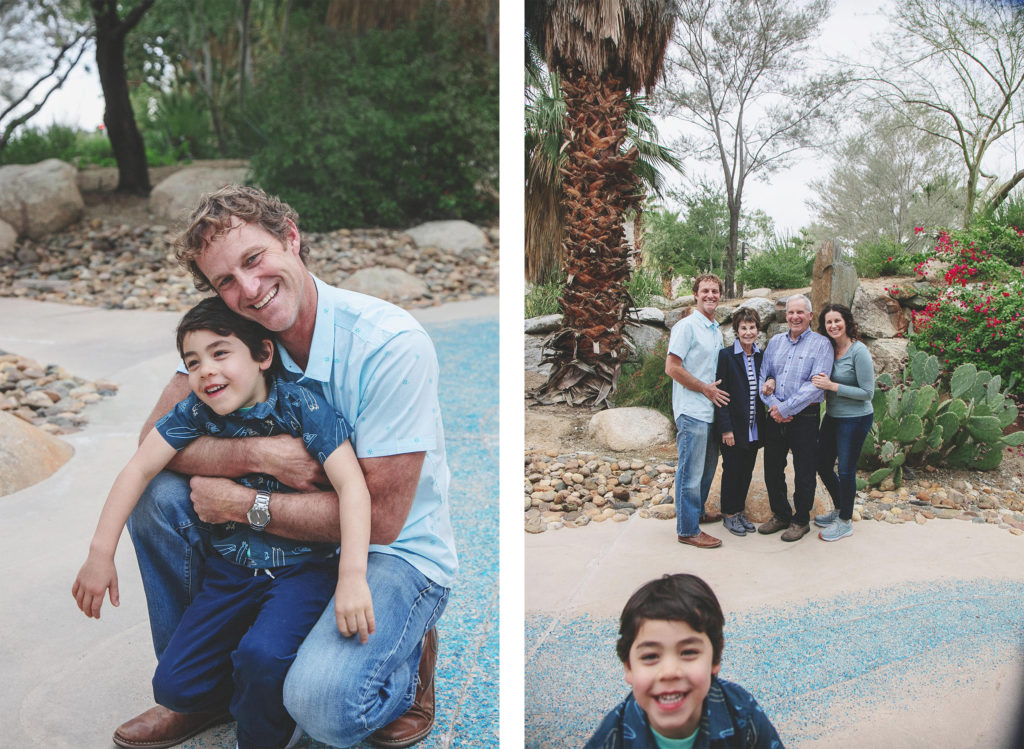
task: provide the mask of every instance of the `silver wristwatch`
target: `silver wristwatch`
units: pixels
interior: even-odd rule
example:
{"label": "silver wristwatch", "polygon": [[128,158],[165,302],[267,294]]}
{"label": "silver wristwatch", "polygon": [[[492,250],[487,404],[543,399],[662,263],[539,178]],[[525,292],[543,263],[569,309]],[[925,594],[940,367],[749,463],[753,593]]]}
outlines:
{"label": "silver wristwatch", "polygon": [[247,511],[247,519],[251,528],[255,531],[263,531],[272,518],[269,509],[270,493],[259,489],[256,494],[253,506]]}

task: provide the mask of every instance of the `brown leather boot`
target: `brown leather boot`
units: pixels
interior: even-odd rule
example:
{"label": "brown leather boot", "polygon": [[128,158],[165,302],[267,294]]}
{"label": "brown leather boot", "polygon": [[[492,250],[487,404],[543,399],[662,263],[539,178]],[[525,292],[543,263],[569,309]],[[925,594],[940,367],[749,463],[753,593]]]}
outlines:
{"label": "brown leather boot", "polygon": [[233,720],[232,716],[226,712],[202,713],[179,713],[157,705],[123,724],[114,733],[112,739],[115,744],[126,749],[163,749],[174,746],[210,727]]}
{"label": "brown leather boot", "polygon": [[426,737],[433,727],[435,715],[435,700],[434,675],[438,644],[437,628],[431,628],[424,637],[418,673],[418,683],[412,707],[397,719],[377,731],[368,738],[371,744],[391,749],[400,749],[411,746]]}

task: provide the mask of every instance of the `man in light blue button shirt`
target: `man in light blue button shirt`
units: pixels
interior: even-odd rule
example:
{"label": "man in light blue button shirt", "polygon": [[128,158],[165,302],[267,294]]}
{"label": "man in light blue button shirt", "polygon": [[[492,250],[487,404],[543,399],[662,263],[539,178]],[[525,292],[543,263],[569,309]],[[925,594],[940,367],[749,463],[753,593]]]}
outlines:
{"label": "man in light blue button shirt", "polygon": [[728,404],[728,393],[718,388],[719,380],[715,380],[718,350],[722,347],[722,336],[714,315],[723,290],[723,283],[715,274],[701,274],[694,280],[695,309],[672,327],[664,372],[673,380],[672,391],[673,412],[677,428],[678,461],[675,484],[675,496],[678,542],[701,548],[714,548],[721,545],[721,540],[699,529],[699,523],[717,465],[718,449],[713,428],[715,406]]}
{"label": "man in light blue button shirt", "polygon": [[[201,199],[178,246],[178,260],[191,270],[198,289],[214,289],[231,309],[275,333],[285,377],[317,390],[353,424],[352,440],[371,495],[371,542],[367,570],[377,625],[367,643],[339,636],[331,603],[300,648],[284,685],[284,704],[301,729],[317,740],[335,746],[352,746],[365,739],[394,747],[405,747],[425,737],[434,723],[433,669],[438,644],[434,624],[442,613],[458,566],[448,508],[449,477],[438,396],[438,362],[429,336],[407,312],[382,300],[328,286],[309,273],[293,209],[253,187],[228,186]],[[191,597],[194,581],[201,576],[208,523],[246,522],[255,492],[232,479],[259,470],[300,491],[270,497],[266,529],[283,537],[337,543],[341,535],[337,495],[318,489],[325,476],[297,437],[264,438],[196,440],[170,463],[176,473],[166,472],[153,481],[128,522],[143,578],[158,659]],[[219,713],[185,715],[158,706],[118,728],[114,741],[122,746],[168,746],[181,741],[221,718]],[[188,379],[179,373],[169,382],[142,433],[183,396]]]}

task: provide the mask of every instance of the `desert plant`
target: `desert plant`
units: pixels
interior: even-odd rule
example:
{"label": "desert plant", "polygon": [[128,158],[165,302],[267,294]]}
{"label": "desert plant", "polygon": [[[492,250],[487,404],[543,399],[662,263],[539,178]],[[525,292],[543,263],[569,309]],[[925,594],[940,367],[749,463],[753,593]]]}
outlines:
{"label": "desert plant", "polygon": [[859,276],[872,278],[884,276],[900,275],[908,273],[914,268],[914,257],[908,252],[903,244],[887,238],[880,238],[876,240],[858,244],[854,249],[854,266]]}
{"label": "desert plant", "polygon": [[558,301],[565,283],[564,272],[556,271],[549,275],[547,279],[540,283],[534,284],[529,290],[525,297],[525,317],[530,318],[545,315],[562,313]]}
{"label": "desert plant", "polygon": [[896,488],[901,485],[904,465],[947,465],[954,468],[994,469],[1001,463],[1004,450],[1024,445],[1024,432],[1018,431],[1003,436],[1003,430],[1015,421],[1019,410],[1002,386],[1001,376],[978,370],[973,364],[962,364],[948,378],[944,377],[937,357],[915,349],[911,344],[902,382],[895,382],[890,374],[884,373],[877,378],[873,403],[875,420],[862,451],[861,467],[875,468],[867,480],[867,485],[874,486],[891,477]]}
{"label": "desert plant", "polygon": [[649,306],[652,296],[663,293],[663,286],[660,276],[654,268],[642,267],[635,268],[625,283],[626,290],[636,307]]}
{"label": "desert plant", "polygon": [[780,289],[800,287],[809,284],[813,261],[813,254],[806,239],[801,237],[783,235],[774,238],[766,249],[748,257],[737,276],[746,288],[766,287]]}
{"label": "desert plant", "polygon": [[627,362],[624,366],[614,398],[614,406],[619,407],[630,406],[654,408],[672,419],[672,380],[665,375],[665,362],[667,354],[668,338],[659,342],[651,352],[640,354],[637,362]]}

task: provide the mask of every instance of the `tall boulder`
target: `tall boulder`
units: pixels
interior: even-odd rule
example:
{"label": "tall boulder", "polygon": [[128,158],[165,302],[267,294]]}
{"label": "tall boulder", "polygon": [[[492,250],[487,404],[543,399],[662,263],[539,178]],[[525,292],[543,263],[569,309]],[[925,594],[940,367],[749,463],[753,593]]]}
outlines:
{"label": "tall boulder", "polygon": [[[833,303],[851,308],[859,282],[853,265],[837,251],[831,241],[825,241],[816,253],[812,273],[811,301],[813,310],[818,311],[828,304]],[[813,325],[816,330],[816,321]]]}
{"label": "tall boulder", "polygon": [[13,165],[0,167],[0,218],[12,227],[18,234],[34,239],[39,239],[48,234],[60,231],[81,218],[84,208],[84,203],[76,183],[76,168],[58,159],[49,159],[32,165]]}

